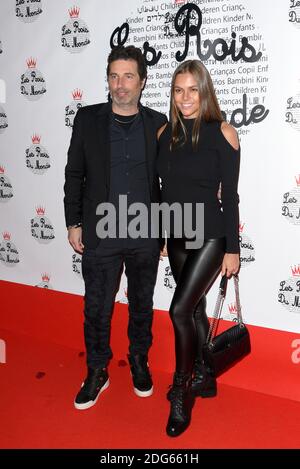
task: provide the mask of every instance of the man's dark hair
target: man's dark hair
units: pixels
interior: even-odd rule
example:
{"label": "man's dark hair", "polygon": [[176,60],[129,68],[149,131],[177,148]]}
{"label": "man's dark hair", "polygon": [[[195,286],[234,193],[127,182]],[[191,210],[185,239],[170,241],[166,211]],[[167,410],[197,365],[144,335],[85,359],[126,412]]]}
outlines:
{"label": "man's dark hair", "polygon": [[133,60],[137,62],[138,73],[141,80],[146,79],[147,75],[147,68],[145,60],[143,55],[140,49],[134,46],[130,45],[125,47],[121,46],[113,49],[110,53],[107,60],[107,77],[109,76],[110,66],[111,63],[117,60]]}

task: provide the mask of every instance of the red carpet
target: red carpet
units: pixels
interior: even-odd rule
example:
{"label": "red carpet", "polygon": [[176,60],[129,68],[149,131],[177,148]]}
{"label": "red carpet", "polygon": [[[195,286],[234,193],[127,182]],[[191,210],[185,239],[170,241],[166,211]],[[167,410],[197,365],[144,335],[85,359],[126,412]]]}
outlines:
{"label": "red carpet", "polygon": [[[297,335],[253,327],[252,334],[254,349],[251,355],[220,379],[219,394],[215,399],[197,399],[190,428],[177,439],[170,439],[165,434],[165,426],[168,414],[168,403],[164,397],[171,380],[172,354],[171,331],[167,314],[156,311],[154,329],[154,344],[151,355],[151,363],[156,393],[150,398],[139,399],[133,392],[126,356],[126,318],[124,305],[118,305],[114,317],[112,340],[115,354],[110,367],[111,385],[100,397],[96,406],[86,411],[76,411],[73,406],[73,399],[85,374],[85,358],[82,354],[83,349],[81,333],[82,321],[81,313],[82,301],[80,297],[0,281],[0,291],[2,303],[0,325],[0,336],[6,347],[6,363],[0,363],[1,394],[0,405],[0,448],[127,448],[299,448],[300,413],[299,390],[299,366],[286,360],[285,353],[291,352],[290,343]],[[268,335],[274,334],[273,363],[265,353],[261,361],[259,355],[263,353],[262,336],[264,343],[272,341]]]}

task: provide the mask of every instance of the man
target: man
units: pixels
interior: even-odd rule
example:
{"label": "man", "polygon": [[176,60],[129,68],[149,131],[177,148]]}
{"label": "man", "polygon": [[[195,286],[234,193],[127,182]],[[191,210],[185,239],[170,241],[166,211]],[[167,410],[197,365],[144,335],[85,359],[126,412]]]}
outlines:
{"label": "man", "polygon": [[[158,239],[121,237],[99,239],[96,232],[99,204],[109,202],[118,209],[119,196],[127,196],[127,205],[137,202],[143,203],[149,210],[151,202],[159,202],[160,191],[155,169],[157,145],[157,131],[167,120],[164,115],[141,105],[139,101],[146,79],[146,65],[140,49],[130,46],[113,49],[108,57],[107,76],[110,94],[110,102],[80,108],[75,118],[65,173],[65,213],[69,241],[75,251],[82,253],[82,269],[85,286],[84,332],[87,355],[88,374],[73,404],[78,409],[87,409],[95,404],[101,392],[109,386],[108,365],[112,355],[110,344],[111,314],[122,270],[124,264],[128,282],[129,319],[128,326],[129,348],[129,360],[135,394],[141,397],[150,396],[154,389],[148,365],[148,351],[152,343],[153,295],[159,259],[160,244]],[[117,213],[116,232],[123,221],[122,215]]]}

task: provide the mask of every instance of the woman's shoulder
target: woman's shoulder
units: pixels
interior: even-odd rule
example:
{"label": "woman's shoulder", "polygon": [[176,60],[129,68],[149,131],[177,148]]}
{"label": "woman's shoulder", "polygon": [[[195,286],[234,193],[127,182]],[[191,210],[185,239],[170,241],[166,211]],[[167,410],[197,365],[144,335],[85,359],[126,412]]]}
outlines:
{"label": "woman's shoulder", "polygon": [[159,140],[163,133],[165,133],[166,130],[169,126],[170,128],[170,123],[168,122],[166,123],[158,129],[157,134],[157,139]]}
{"label": "woman's shoulder", "polygon": [[238,135],[236,129],[225,121],[223,121],[220,126],[221,133],[222,133],[224,137],[227,141],[235,150],[239,150],[239,142]]}

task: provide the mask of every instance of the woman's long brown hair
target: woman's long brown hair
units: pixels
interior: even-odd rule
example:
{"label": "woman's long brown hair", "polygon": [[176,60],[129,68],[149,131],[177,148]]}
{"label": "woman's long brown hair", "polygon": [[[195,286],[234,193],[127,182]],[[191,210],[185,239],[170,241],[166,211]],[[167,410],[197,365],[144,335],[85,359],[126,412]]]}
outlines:
{"label": "woman's long brown hair", "polygon": [[[196,149],[198,143],[200,126],[202,118],[205,122],[217,121],[221,122],[224,120],[221,112],[212,81],[212,80],[208,71],[201,61],[197,60],[187,60],[180,64],[175,71],[172,78],[171,91],[171,113],[172,136],[170,146],[172,151],[177,146],[185,143],[187,139],[187,132],[182,119],[182,116],[175,103],[174,96],[174,87],[176,78],[178,74],[191,73],[194,77],[196,81],[199,93],[200,101],[200,110],[199,114],[195,120],[192,133],[192,144],[194,149]],[[181,131],[182,130],[184,136],[184,140],[180,139]]]}

